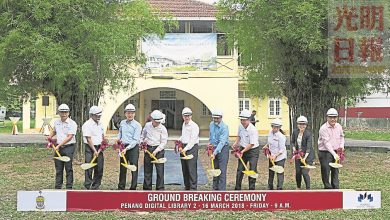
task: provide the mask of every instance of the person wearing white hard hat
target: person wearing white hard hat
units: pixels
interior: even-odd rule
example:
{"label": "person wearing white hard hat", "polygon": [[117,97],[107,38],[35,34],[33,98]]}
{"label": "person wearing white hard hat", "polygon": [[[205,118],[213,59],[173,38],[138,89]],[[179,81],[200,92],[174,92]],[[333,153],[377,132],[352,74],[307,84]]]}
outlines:
{"label": "person wearing white hard hat", "polygon": [[123,157],[120,157],[120,166],[119,180],[118,189],[120,190],[124,190],[126,185],[127,168],[121,165],[121,164],[127,162],[131,165],[135,165],[137,168],[137,170],[131,172],[132,176],[130,190],[136,190],[138,177],[138,170],[139,148],[140,138],[142,129],[141,124],[135,120],[135,115],[136,109],[133,104],[128,104],[124,110],[126,119],[121,121],[119,128],[118,139],[124,144],[124,148],[121,153],[122,153],[127,161],[126,162],[124,161]]}
{"label": "person wearing white hard hat", "polygon": [[[303,157],[303,159],[307,165],[312,165],[314,158],[314,152],[311,132],[307,128],[308,121],[305,116],[301,116],[297,118],[297,129],[294,130],[291,138],[292,154],[296,153],[300,155],[299,157]],[[310,180],[309,169],[302,168],[301,166],[304,166],[300,159],[295,159],[296,181],[297,189],[301,189],[302,175],[306,186],[306,189],[310,189]]]}
{"label": "person wearing white hard hat", "polygon": [[[85,145],[85,163],[90,163],[94,156],[97,157],[96,161],[97,165],[94,167],[85,171],[85,180],[84,185],[86,189],[91,189],[95,190],[99,189],[103,175],[104,157],[103,153],[100,149],[101,144],[104,139],[104,128],[100,120],[103,111],[101,107],[96,106],[92,106],[89,111],[90,118],[83,124],[82,128],[83,138],[83,142]],[[91,176],[93,172],[93,177]]]}
{"label": "person wearing white hard hat", "polygon": [[[250,123],[251,112],[245,109],[240,113],[239,117],[241,124],[239,125],[238,134],[236,139],[232,147],[239,150],[239,155],[234,155],[237,157],[241,157],[246,165],[249,161],[249,169],[257,172],[257,164],[259,156],[259,146],[258,135],[259,137],[258,131],[254,125]],[[238,159],[238,165],[237,169],[235,190],[241,190],[242,179],[244,175],[242,171],[245,169],[242,163]],[[251,178],[253,177],[248,176],[249,190],[255,190],[256,178]]]}
{"label": "person wearing white hard hat", "polygon": [[211,159],[214,159],[214,169],[221,169],[221,173],[218,177],[213,177],[213,190],[217,190],[226,191],[226,182],[227,166],[229,158],[229,131],[228,126],[224,123],[222,119],[223,115],[222,111],[217,109],[212,111],[212,116],[213,122],[212,120],[209,126],[209,146],[211,145],[213,148]]}
{"label": "person wearing white hard hat", "polygon": [[[336,151],[340,148],[344,151],[344,133],[341,125],[337,121],[338,117],[338,113],[336,109],[330,108],[327,112],[327,122],[322,125],[319,131],[318,148],[319,152],[318,153],[319,159],[321,166],[321,175],[323,184],[325,189],[339,189],[339,181],[338,174],[339,172],[337,168],[330,167],[329,163],[336,162],[334,161],[340,159]],[[329,177],[331,174],[331,183],[329,183]]]}
{"label": "person wearing white hard hat", "polygon": [[198,155],[199,133],[199,127],[192,119],[192,110],[186,106],[182,111],[183,122],[182,129],[182,134],[179,139],[183,144],[184,148],[180,149],[181,156],[184,157],[184,153],[187,155],[193,155],[193,158],[188,160],[181,160],[182,169],[183,177],[185,188],[185,190],[197,190],[197,165]]}
{"label": "person wearing white hard hat", "polygon": [[[262,148],[268,148],[270,153],[269,158],[269,168],[273,167],[271,160],[275,162],[273,163],[278,166],[284,167],[285,162],[287,157],[286,142],[285,132],[281,129],[282,123],[280,119],[274,119],[271,123],[272,128],[269,134],[267,140],[267,144]],[[268,190],[274,190],[273,184],[275,173],[273,170],[269,169],[268,184]],[[277,190],[282,190],[284,181],[284,172],[282,173],[277,173]]]}
{"label": "person wearing white hard hat", "polygon": [[54,128],[52,132],[48,137],[49,140],[55,135],[57,140],[58,146],[57,144],[56,148],[62,156],[68,156],[71,160],[68,162],[63,162],[59,160],[54,160],[55,164],[56,175],[55,180],[55,189],[61,189],[63,182],[63,173],[64,167],[66,172],[66,189],[73,189],[73,168],[72,166],[73,156],[75,149],[76,138],[75,138],[77,131],[77,125],[69,116],[70,110],[67,104],[62,104],[57,108],[61,119],[57,119],[54,123]]}
{"label": "person wearing white hard hat", "polygon": [[[148,149],[157,159],[164,158],[164,149],[167,143],[168,137],[168,133],[166,128],[161,122],[163,119],[163,113],[158,110],[154,110],[151,114],[152,121],[146,123],[144,128],[141,134],[141,142],[146,143]],[[152,182],[153,166],[152,159],[149,154],[144,153],[144,177],[143,190],[152,190]],[[164,190],[164,163],[155,163],[156,170],[157,174],[156,185],[156,190]]]}

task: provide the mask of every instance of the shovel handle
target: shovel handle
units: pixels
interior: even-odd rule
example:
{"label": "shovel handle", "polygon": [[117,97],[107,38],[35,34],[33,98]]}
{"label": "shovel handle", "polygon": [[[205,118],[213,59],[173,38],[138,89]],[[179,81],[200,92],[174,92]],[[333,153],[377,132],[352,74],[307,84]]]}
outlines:
{"label": "shovel handle", "polygon": [[127,161],[124,154],[121,152],[121,156],[123,159],[125,164],[128,165]]}
{"label": "shovel handle", "polygon": [[300,160],[303,165],[306,166],[307,166],[306,162],[302,157]]}
{"label": "shovel handle", "polygon": [[93,164],[95,161],[97,157],[95,156],[94,156],[90,163],[91,164]]}
{"label": "shovel handle", "polygon": [[242,158],[243,157],[239,157],[239,158],[243,165],[246,171],[250,171],[249,170],[247,166],[244,162]]}
{"label": "shovel handle", "polygon": [[150,157],[156,161],[158,160],[150,151],[146,150],[147,154],[148,153]]}
{"label": "shovel handle", "polygon": [[58,157],[62,157],[61,156],[59,152],[56,148],[54,144],[52,144],[52,146],[56,153]]}
{"label": "shovel handle", "polygon": [[186,152],[182,151],[181,153],[185,156],[183,157],[187,157]]}
{"label": "shovel handle", "polygon": [[213,169],[214,171],[214,159],[211,159],[212,170]]}

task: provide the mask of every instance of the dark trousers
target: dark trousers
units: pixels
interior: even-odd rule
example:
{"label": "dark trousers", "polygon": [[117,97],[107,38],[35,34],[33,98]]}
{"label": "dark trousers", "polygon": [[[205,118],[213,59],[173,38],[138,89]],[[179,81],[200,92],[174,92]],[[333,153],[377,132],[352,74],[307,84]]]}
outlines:
{"label": "dark trousers", "polygon": [[[198,150],[198,144],[195,144],[190,150],[186,151],[186,155],[193,155],[193,158],[189,160],[181,160],[183,178],[185,187],[185,190],[197,190],[197,177],[198,179],[197,170]],[[181,154],[179,155],[182,157],[185,155]],[[185,144],[184,147],[186,146]]]}
{"label": "dark trousers", "polygon": [[[319,159],[321,167],[321,175],[323,184],[325,189],[339,189],[339,180],[338,173],[339,175],[339,170],[331,167],[330,168],[329,163],[335,162],[335,160],[333,156],[330,152],[326,151],[319,151],[318,156],[319,154]],[[329,183],[329,176],[331,173],[331,183]]]}
{"label": "dark trousers", "polygon": [[[97,158],[94,163],[97,163],[97,165],[85,171],[85,180],[84,185],[86,189],[91,189],[95,190],[99,189],[103,175],[104,160],[104,156],[103,152],[100,152]],[[85,162],[88,163],[92,160],[94,155],[92,150],[90,148],[86,143],[85,148]],[[94,146],[97,151],[98,151],[100,147],[100,145],[96,145]]]}
{"label": "dark trousers", "polygon": [[[153,163],[150,162],[154,160],[148,155],[150,154],[146,153],[144,155],[144,177],[143,190],[152,190],[152,184],[153,168]],[[156,190],[164,190],[164,164],[160,164],[156,163],[155,165],[157,174],[156,185]],[[164,157],[164,149],[156,154],[156,158],[160,159]],[[152,153],[157,147],[158,146],[151,147],[153,146],[147,146],[147,149]]]}
{"label": "dark trousers", "polygon": [[302,168],[301,166],[305,165],[301,163],[300,160],[295,160],[296,178],[296,180],[297,188],[301,188],[302,177],[302,175],[306,186],[306,189],[310,189],[310,180],[309,169]]}
{"label": "dark trousers", "polygon": [[[62,156],[67,156],[71,159],[70,160],[69,162],[63,162],[59,160],[55,159],[54,160],[56,173],[55,182],[55,189],[60,189],[62,188],[63,180],[63,171],[65,167],[66,175],[66,189],[72,189],[73,185],[73,169],[72,164],[73,160],[73,156],[75,149],[75,144],[70,144],[60,147],[59,152]],[[58,156],[55,152],[54,156],[56,157]]]}
{"label": "dark trousers", "polygon": [[215,169],[219,169],[222,171],[221,172],[220,176],[216,177],[213,177],[213,190],[222,190],[222,191],[226,190],[226,182],[227,166],[229,158],[229,146],[227,145],[223,147],[220,153],[215,156],[214,163],[214,167]]}
{"label": "dark trousers", "polygon": [[[138,168],[139,150],[139,146],[138,144],[133,148],[131,149],[126,151],[125,157],[128,162],[129,165],[135,165],[137,168],[137,170],[131,172],[132,176],[130,190],[136,190],[138,177]],[[127,168],[121,165],[121,163],[125,163],[123,157],[120,157],[120,168],[119,180],[118,189],[120,190],[124,190],[126,185],[127,172]]]}
{"label": "dark trousers", "polygon": [[[284,173],[277,173],[277,190],[281,190],[283,189],[284,177]],[[268,189],[271,190],[273,190],[273,184],[275,173],[275,172],[269,169],[268,185]],[[276,162],[274,162],[276,166],[277,165],[284,167],[284,166],[286,159],[281,160]],[[274,165],[269,161],[269,168],[270,168]]]}
{"label": "dark trousers", "polygon": [[[253,149],[251,149],[243,154],[242,159],[246,165],[249,160],[249,169],[254,171],[257,172],[257,164],[259,156],[259,147]],[[236,181],[235,190],[241,190],[241,186],[244,174],[242,171],[246,170],[245,169],[239,158],[238,160],[238,164],[236,177]],[[256,179],[248,176],[249,188],[249,190],[255,190],[255,187]],[[240,150],[244,149],[242,146]]]}

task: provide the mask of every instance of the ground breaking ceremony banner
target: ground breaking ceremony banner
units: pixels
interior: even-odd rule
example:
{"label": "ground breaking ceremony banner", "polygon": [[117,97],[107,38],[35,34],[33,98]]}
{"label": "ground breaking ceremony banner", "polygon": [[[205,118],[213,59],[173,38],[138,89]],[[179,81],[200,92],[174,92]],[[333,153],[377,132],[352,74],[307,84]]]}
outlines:
{"label": "ground breaking ceremony banner", "polygon": [[166,211],[189,210],[213,210],[220,211],[224,210],[239,211],[245,210],[256,211],[299,210],[353,209],[376,209],[381,208],[381,191],[349,191],[335,190],[331,191],[325,190],[303,191],[229,191],[222,192],[202,191],[193,192],[171,191],[158,192],[154,191],[81,191],[73,190],[69,191],[61,190],[57,191],[53,190],[44,190],[40,191],[19,191],[17,194],[17,211],[93,211],[112,210],[135,211]]}
{"label": "ground breaking ceremony banner", "polygon": [[145,68],[154,71],[185,71],[208,70],[216,70],[217,44],[217,35],[214,33],[200,33],[196,34],[192,33],[191,34],[181,33],[168,33],[161,39],[156,36],[151,36],[143,40],[141,45],[142,51],[146,56],[147,59]]}

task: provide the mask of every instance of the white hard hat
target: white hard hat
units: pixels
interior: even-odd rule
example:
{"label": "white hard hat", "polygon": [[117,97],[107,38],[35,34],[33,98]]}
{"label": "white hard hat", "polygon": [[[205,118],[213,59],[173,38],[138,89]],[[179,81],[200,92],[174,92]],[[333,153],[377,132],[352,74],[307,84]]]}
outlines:
{"label": "white hard hat", "polygon": [[163,113],[158,110],[154,110],[151,114],[152,119],[157,122],[161,122],[163,119]]}
{"label": "white hard hat", "polygon": [[306,123],[307,125],[308,121],[307,118],[304,116],[299,116],[297,119],[297,123]]}
{"label": "white hard hat", "polygon": [[192,115],[192,110],[190,108],[186,107],[182,110],[182,115],[189,116],[187,115]]}
{"label": "white hard hat", "polygon": [[280,126],[278,127],[282,126],[282,121],[279,119],[274,119],[271,123],[272,126]]}
{"label": "white hard hat", "polygon": [[337,116],[338,116],[338,113],[336,109],[332,108],[330,108],[327,112],[327,116],[334,116],[332,117]]}
{"label": "white hard hat", "polygon": [[62,104],[58,107],[58,111],[61,112],[69,112],[70,110],[68,105],[66,104]]}
{"label": "white hard hat", "polygon": [[98,116],[102,115],[102,113],[103,109],[101,107],[97,106],[92,106],[89,111],[89,114],[99,115]]}
{"label": "white hard hat", "polygon": [[222,118],[223,114],[222,110],[216,109],[215,108],[212,112],[212,118]]}
{"label": "white hard hat", "polygon": [[239,116],[240,119],[249,119],[251,116],[251,112],[249,110],[245,109],[243,110],[242,110]]}
{"label": "white hard hat", "polygon": [[126,112],[135,112],[136,110],[134,105],[132,104],[128,104],[127,106],[126,104],[125,111]]}

